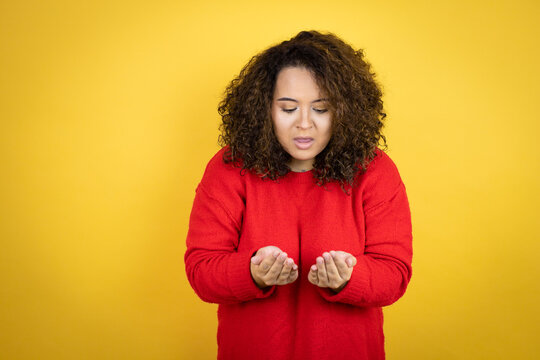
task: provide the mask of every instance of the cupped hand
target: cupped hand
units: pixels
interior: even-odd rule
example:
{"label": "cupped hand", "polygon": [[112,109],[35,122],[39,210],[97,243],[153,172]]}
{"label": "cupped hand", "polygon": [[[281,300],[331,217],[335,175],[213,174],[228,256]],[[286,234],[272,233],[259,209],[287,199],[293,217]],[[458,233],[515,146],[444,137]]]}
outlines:
{"label": "cupped hand", "polygon": [[251,259],[250,265],[251,275],[253,279],[259,288],[263,288],[274,285],[285,285],[294,282],[298,277],[298,267],[292,258],[288,258],[287,254],[277,247],[275,246],[267,246],[259,249],[255,255]]}
{"label": "cupped hand", "polygon": [[320,287],[327,287],[331,289],[335,292],[339,292],[347,283],[351,277],[353,269],[357,262],[356,258],[349,253],[342,251],[333,251],[323,253],[322,256],[317,257],[316,263],[311,266],[310,271],[308,275],[308,279],[311,283]]}

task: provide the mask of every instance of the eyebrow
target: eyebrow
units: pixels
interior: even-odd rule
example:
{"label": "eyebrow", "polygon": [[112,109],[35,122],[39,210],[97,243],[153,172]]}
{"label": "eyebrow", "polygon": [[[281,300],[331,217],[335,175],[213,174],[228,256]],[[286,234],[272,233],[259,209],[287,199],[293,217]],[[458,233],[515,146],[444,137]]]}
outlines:
{"label": "eyebrow", "polygon": [[[297,103],[299,102],[295,99],[287,97],[283,97],[276,100],[279,101],[290,101],[297,102]],[[318,102],[329,100],[326,98],[322,98],[320,99],[314,100],[313,103]]]}

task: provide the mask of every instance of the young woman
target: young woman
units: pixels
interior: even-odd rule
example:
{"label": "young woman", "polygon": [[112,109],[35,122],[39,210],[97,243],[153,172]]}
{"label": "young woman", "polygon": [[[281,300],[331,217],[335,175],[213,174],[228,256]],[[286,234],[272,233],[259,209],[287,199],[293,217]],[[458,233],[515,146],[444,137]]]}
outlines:
{"label": "young woman", "polygon": [[405,187],[394,162],[378,146],[381,139],[387,149],[386,140],[381,133],[385,116],[380,89],[361,50],[356,50],[333,34],[314,31],[302,31],[297,35],[254,56],[229,85],[218,109],[222,119],[220,141],[221,148],[209,162],[197,187],[190,219],[185,257],[187,277],[196,294],[204,301],[218,304],[218,359],[385,359],[382,306],[391,305],[403,295],[411,278],[412,236],[411,216]]}

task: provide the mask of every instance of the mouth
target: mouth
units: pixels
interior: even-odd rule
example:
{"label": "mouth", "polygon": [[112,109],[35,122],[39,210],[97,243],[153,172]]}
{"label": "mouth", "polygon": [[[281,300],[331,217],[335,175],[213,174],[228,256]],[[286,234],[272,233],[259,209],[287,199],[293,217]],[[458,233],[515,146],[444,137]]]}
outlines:
{"label": "mouth", "polygon": [[314,139],[309,137],[297,137],[293,139],[295,144],[298,149],[304,150],[310,148],[314,142]]}
{"label": "mouth", "polygon": [[304,142],[312,141],[314,139],[310,137],[295,137],[294,139],[295,141]]}

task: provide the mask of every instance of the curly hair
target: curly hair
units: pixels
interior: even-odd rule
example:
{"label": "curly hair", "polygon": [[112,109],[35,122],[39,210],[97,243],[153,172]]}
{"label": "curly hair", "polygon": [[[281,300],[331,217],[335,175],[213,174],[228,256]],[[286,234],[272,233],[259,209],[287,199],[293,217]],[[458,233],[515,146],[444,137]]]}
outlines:
{"label": "curly hair", "polygon": [[291,171],[287,163],[292,158],[281,146],[274,132],[271,114],[271,108],[277,76],[281,69],[290,66],[307,68],[313,74],[317,84],[328,100],[328,108],[332,115],[330,143],[314,158],[313,173],[319,187],[333,181],[338,182],[345,193],[349,195],[349,189],[353,187],[358,173],[363,173],[376,154],[375,150],[382,138],[383,149],[387,150],[386,138],[381,132],[386,115],[383,109],[382,92],[369,63],[364,58],[363,49],[356,50],[332,33],[323,33],[312,30],[299,32],[296,36],[271,47],[252,57],[236,77],[227,86],[217,111],[222,117],[218,142],[221,147],[229,146],[223,154],[223,161],[242,168],[240,172],[251,171],[264,179],[277,180]]}

